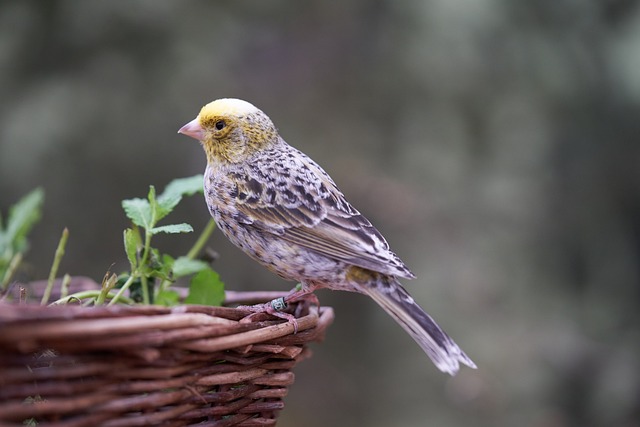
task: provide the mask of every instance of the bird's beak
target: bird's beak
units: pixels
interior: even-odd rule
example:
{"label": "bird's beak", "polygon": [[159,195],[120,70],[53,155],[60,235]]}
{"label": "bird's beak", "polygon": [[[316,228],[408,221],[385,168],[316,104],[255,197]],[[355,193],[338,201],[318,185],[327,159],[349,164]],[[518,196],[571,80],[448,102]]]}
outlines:
{"label": "bird's beak", "polygon": [[204,141],[204,131],[202,127],[199,122],[198,117],[195,118],[195,119],[189,122],[180,128],[178,132],[179,133],[189,136],[199,141]]}

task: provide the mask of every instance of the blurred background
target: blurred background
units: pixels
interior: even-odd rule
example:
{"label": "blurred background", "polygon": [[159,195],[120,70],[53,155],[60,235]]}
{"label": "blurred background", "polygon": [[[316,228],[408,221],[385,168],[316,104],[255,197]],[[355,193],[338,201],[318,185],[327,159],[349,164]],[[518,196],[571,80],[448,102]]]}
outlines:
{"label": "blurred background", "polygon": [[[246,1],[21,1],[0,1],[0,207],[3,211],[37,185],[47,192],[43,220],[32,233],[27,272],[29,279],[46,278],[62,228],[71,232],[61,272],[101,279],[107,270],[126,270],[121,233],[128,223],[120,207],[121,199],[144,196],[152,183],[160,190],[172,179],[204,172],[205,160],[199,144],[175,131],[196,115],[203,104],[220,97],[238,97],[254,103],[271,117],[285,139],[311,156],[329,172],[353,204],[376,225],[419,278],[405,285],[478,365],[478,370],[463,369],[454,379],[440,373],[415,344],[384,312],[363,296],[319,291],[320,300],[337,311],[325,343],[314,346],[314,357],[300,365],[280,426],[640,426],[640,47],[640,9],[636,0],[570,1],[351,0],[338,2]],[[230,290],[286,290],[292,287],[254,263],[216,233],[210,244],[221,255],[215,266]],[[169,222],[187,221],[200,231],[209,217],[201,197],[188,199]],[[174,235],[156,241],[162,250],[178,256],[191,246],[195,235]]]}

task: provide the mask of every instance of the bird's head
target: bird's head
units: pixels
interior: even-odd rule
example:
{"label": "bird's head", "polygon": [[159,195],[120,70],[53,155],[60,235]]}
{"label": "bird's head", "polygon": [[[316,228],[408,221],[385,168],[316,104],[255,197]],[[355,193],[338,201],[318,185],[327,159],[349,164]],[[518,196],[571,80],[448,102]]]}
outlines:
{"label": "bird's head", "polygon": [[237,99],[219,99],[204,106],[196,118],[182,127],[178,132],[191,137],[200,141],[206,153],[209,163],[225,162],[234,163],[244,161],[255,152],[266,148],[278,140],[278,134],[276,128],[266,114],[248,102]]}

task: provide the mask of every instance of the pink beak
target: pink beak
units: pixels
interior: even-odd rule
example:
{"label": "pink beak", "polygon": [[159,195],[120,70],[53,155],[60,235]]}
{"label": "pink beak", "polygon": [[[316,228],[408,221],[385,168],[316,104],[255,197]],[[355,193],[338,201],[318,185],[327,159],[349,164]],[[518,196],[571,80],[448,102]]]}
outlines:
{"label": "pink beak", "polygon": [[199,141],[204,141],[204,131],[199,122],[198,117],[195,118],[195,119],[189,122],[180,128],[178,132],[179,133],[189,136]]}

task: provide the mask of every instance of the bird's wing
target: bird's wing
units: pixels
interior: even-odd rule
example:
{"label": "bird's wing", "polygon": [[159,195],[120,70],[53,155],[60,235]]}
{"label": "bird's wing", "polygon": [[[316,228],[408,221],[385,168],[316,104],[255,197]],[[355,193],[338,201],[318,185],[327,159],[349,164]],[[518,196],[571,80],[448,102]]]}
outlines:
{"label": "bird's wing", "polygon": [[[262,229],[289,241],[331,258],[383,273],[406,278],[415,277],[398,257],[390,250],[387,242],[374,226],[349,203],[326,172],[310,158],[291,147],[295,156],[281,156],[281,162],[273,162],[279,170],[265,172],[258,161],[249,174],[236,176],[235,183],[237,190],[235,199],[240,221]],[[271,180],[264,177],[275,177]]]}

